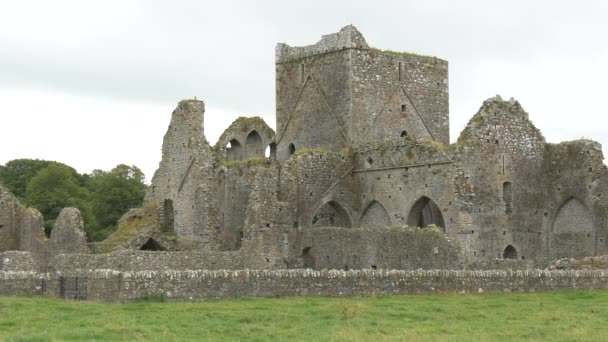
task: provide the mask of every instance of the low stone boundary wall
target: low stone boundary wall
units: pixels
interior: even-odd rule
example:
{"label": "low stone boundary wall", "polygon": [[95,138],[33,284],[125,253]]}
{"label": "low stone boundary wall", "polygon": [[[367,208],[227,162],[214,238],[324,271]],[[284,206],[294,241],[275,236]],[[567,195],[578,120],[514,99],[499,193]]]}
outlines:
{"label": "low stone boundary wall", "polygon": [[[532,292],[577,289],[608,289],[608,270],[570,270],[466,271],[440,270],[410,271],[360,270],[349,271],[327,270],[322,271],[304,270],[276,270],[272,271],[250,270],[227,271],[215,270],[118,272],[113,270],[95,270],[79,274],[81,283],[86,283],[84,297],[92,301],[115,302],[127,301],[147,296],[162,294],[172,299],[187,300],[249,296],[271,297],[278,296],[361,296],[448,293],[517,292]],[[40,296],[63,297],[64,279],[72,279],[69,275],[57,273],[0,272],[0,296]]]}
{"label": "low stone boundary wall", "polygon": [[105,254],[62,254],[57,256],[50,262],[49,271],[75,275],[84,271],[100,269],[110,269],[122,272],[137,270],[151,270],[155,271],[170,270],[179,271],[197,269],[215,270],[228,268],[229,266],[233,269],[243,269],[242,257],[239,251],[221,251],[214,252],[192,251],[183,252],[139,251],[121,251]]}

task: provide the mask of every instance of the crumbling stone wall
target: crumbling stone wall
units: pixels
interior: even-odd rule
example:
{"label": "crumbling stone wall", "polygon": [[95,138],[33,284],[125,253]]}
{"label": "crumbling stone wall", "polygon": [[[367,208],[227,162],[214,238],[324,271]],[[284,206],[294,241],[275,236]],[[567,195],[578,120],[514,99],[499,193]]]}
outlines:
{"label": "crumbling stone wall", "polygon": [[30,270],[34,264],[36,270],[45,270],[50,259],[55,255],[62,253],[88,253],[82,218],[78,208],[65,208],[60,212],[49,240],[44,233],[43,218],[39,211],[31,208],[24,208],[8,190],[0,186],[0,252],[14,253],[16,251],[31,253],[27,258],[18,253],[5,255],[4,267],[20,267],[24,270]]}
{"label": "crumbling stone wall", "polygon": [[353,141],[360,142],[397,138],[404,134],[419,138],[430,138],[444,144],[449,144],[448,95],[448,62],[437,58],[405,53],[399,53],[370,49],[352,49],[350,53],[352,76],[352,131]]}
{"label": "crumbling stone wall", "polygon": [[55,223],[55,225],[51,233],[50,241],[54,254],[86,253],[90,252],[87,246],[86,236],[84,230],[84,223],[80,211],[75,208],[65,208],[60,213]]}
{"label": "crumbling stone wall", "polygon": [[544,217],[547,234],[545,241],[547,254],[544,259],[552,260],[564,257],[580,258],[586,256],[606,254],[607,250],[606,245],[607,230],[606,223],[606,210],[608,206],[608,199],[602,196],[608,189],[608,172],[603,162],[603,156],[600,144],[587,140],[580,140],[556,144],[547,144],[546,148],[545,169],[544,175],[547,186],[547,200],[544,207]]}
{"label": "crumbling stone wall", "polygon": [[529,120],[528,115],[516,101],[504,101],[498,97],[484,102],[478,113],[474,116],[459,137],[454,156],[457,166],[467,177],[465,187],[470,187],[471,191],[466,194],[467,199],[462,197],[457,200],[467,204],[463,217],[469,222],[462,230],[462,240],[466,240],[467,255],[471,259],[503,257],[507,247],[512,246],[517,252],[517,259],[536,259],[540,257],[543,236],[542,205],[544,201],[543,162],[545,145],[545,139]]}
{"label": "crumbling stone wall", "polygon": [[[170,299],[189,300],[254,296],[265,297],[310,295],[321,296],[367,296],[446,293],[523,292],[592,289],[608,289],[608,276],[604,270],[568,270],[546,271],[542,270],[470,271],[432,270],[402,271],[361,270],[353,271],[327,270],[320,271],[304,270],[239,270],[231,271],[221,270],[155,271],[121,272],[110,270],[91,270],[84,274],[82,280],[86,279],[86,298],[91,301],[124,302],[152,295],[164,294]],[[0,296],[37,296],[60,297],[62,280],[71,275],[64,273],[0,272]]]}
{"label": "crumbling stone wall", "polygon": [[341,50],[321,55],[314,55],[301,61],[293,61],[277,64],[276,84],[277,90],[277,137],[278,159],[282,161],[286,160],[296,151],[308,149],[322,149],[339,152],[348,147],[350,140],[350,115],[351,97],[349,57],[349,50]]}
{"label": "crumbling stone wall", "polygon": [[124,272],[176,270],[184,270],[205,269],[209,270],[232,269],[243,269],[243,260],[238,252],[226,252],[195,250],[178,252],[152,251],[135,251],[123,250],[111,253],[97,254],[63,254],[55,256],[50,264],[49,271],[54,272],[59,272],[75,276],[86,274],[89,270],[102,269],[109,269]]}
{"label": "crumbling stone wall", "polygon": [[278,152],[280,161],[286,160],[296,149],[319,148],[339,152],[353,144],[409,135],[421,138],[430,138],[445,144],[449,141],[447,62],[431,57],[370,49],[361,34],[350,25],[334,35],[326,36],[317,44],[307,47],[290,47],[284,44],[278,44],[276,65]]}
{"label": "crumbling stone wall", "polygon": [[[33,259],[42,266],[59,252],[80,253],[56,258],[57,269],[108,268],[127,272],[142,269],[166,270],[166,259],[184,269],[197,266],[214,269],[349,268],[374,267],[392,269],[440,268],[447,269],[517,269],[547,266],[554,258],[595,256],[608,253],[608,197],[608,173],[599,144],[585,140],[549,145],[518,102],[498,97],[486,100],[454,144],[449,145],[447,62],[437,58],[372,49],[352,25],[308,47],[277,46],[276,68],[277,106],[277,134],[259,117],[236,119],[212,149],[203,133],[204,103],[194,99],[179,102],[163,141],[162,159],[146,197],[147,205],[124,216],[116,233],[93,248],[104,256],[87,256],[77,212],[66,210],[49,242],[41,239],[42,219],[39,213],[22,208],[0,188],[0,250],[31,250]],[[190,251],[183,254],[116,254],[122,250]],[[119,290],[118,285],[110,282],[107,289]]]}
{"label": "crumbling stone wall", "polygon": [[[185,100],[180,102],[172,114],[171,121],[163,142],[161,163],[152,180],[152,185],[146,196],[146,200],[156,200],[163,209],[164,230],[171,231],[194,240],[198,239],[210,244],[217,239],[215,227],[217,223],[213,222],[212,209],[213,202],[210,197],[208,201],[201,201],[197,194],[211,194],[212,190],[214,165],[216,161],[211,148],[204,135],[203,120],[204,102],[195,100]],[[198,202],[201,206],[193,205]]]}
{"label": "crumbling stone wall", "polygon": [[0,253],[0,271],[9,272],[25,271],[30,272],[38,271],[38,267],[35,262],[30,252],[13,251],[9,251]]}
{"label": "crumbling stone wall", "polygon": [[393,225],[402,225],[417,226],[423,213],[428,211],[427,205],[434,208],[438,208],[435,217],[431,217],[423,226],[433,224],[440,227],[444,231],[451,234],[454,226],[452,223],[457,216],[452,187],[453,168],[451,155],[446,147],[439,143],[423,139],[419,140],[409,137],[392,140],[382,141],[360,145],[356,150],[357,162],[353,174],[356,181],[359,205],[356,209],[359,225],[363,227],[377,225],[381,223],[372,221],[366,211],[371,204],[380,203],[387,213]]}
{"label": "crumbling stone wall", "polygon": [[370,268],[393,269],[462,269],[463,265],[458,244],[452,243],[440,230],[431,228],[421,229],[408,229],[401,227],[394,227],[390,228],[385,226],[380,228],[311,228],[306,230],[302,239],[304,266],[315,269],[359,269]]}
{"label": "crumbling stone wall", "polygon": [[[396,243],[383,254],[380,239],[395,233],[389,227],[435,226],[449,241],[437,266],[474,265],[481,268],[546,264],[554,257],[595,255],[606,251],[605,215],[608,205],[600,195],[607,188],[606,171],[599,148],[579,143],[560,145],[549,145],[518,102],[494,98],[486,101],[461,134],[457,143],[449,145],[447,62],[431,57],[371,49],[356,29],[348,27],[336,34],[327,36],[313,46],[298,48],[281,45],[277,46],[277,136],[258,118],[239,118],[226,130],[213,150],[202,148],[197,153],[166,148],[181,139],[198,140],[202,134],[196,127],[202,126],[202,110],[185,120],[174,114],[172,124],[183,128],[176,137],[166,136],[161,173],[185,174],[186,162],[171,161],[177,154],[182,159],[191,154],[207,162],[181,191],[179,185],[153,181],[153,188],[165,188],[175,196],[175,191],[193,195],[183,195],[173,214],[184,226],[175,232],[180,236],[193,236],[188,232],[205,231],[208,237],[202,248],[210,250],[239,250],[248,268],[321,267],[382,263],[374,259],[379,255],[387,267],[416,267],[414,262],[401,260],[403,243],[415,250],[407,239],[391,238]],[[258,158],[262,148],[276,143],[277,160]],[[322,254],[329,262],[310,262]],[[366,244],[353,236],[367,236]],[[413,254],[426,255],[428,248]],[[163,165],[172,165],[169,173]],[[248,142],[259,147],[247,148]]]}
{"label": "crumbling stone wall", "polygon": [[[268,157],[271,159],[276,159],[276,151],[275,132],[259,117],[239,117],[225,130],[218,140],[214,148],[220,159],[229,162],[234,161]],[[265,155],[268,148],[269,150],[269,156]]]}

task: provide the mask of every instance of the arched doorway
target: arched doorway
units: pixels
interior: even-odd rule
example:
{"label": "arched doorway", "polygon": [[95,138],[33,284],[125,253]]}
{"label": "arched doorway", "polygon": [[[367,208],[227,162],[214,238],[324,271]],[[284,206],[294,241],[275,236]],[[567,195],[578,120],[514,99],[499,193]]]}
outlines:
{"label": "arched doorway", "polygon": [[166,249],[156,241],[153,239],[151,238],[147,240],[147,241],[140,249],[140,250],[145,251],[165,251]]}
{"label": "arched doorway", "polygon": [[352,227],[352,222],[348,213],[341,204],[335,201],[329,201],[319,208],[315,214],[312,221],[312,226],[327,227]]}
{"label": "arched doorway", "polygon": [[389,227],[391,224],[390,216],[384,206],[378,201],[374,200],[368,204],[361,217],[360,224],[361,227]]}
{"label": "arched doorway", "polygon": [[277,148],[277,147],[276,143],[272,142],[274,143],[270,143],[266,148],[264,156],[272,160],[276,160]]}
{"label": "arched doorway", "polygon": [[242,158],[242,147],[238,140],[237,139],[233,139],[227,144],[226,149],[226,160],[228,161],[232,161],[241,160]]}
{"label": "arched doorway", "polygon": [[581,258],[595,255],[595,242],[596,237],[593,214],[583,202],[573,197],[569,197],[559,208],[553,219],[552,225],[550,254],[552,259],[565,258]]}
{"label": "arched doorway", "polygon": [[440,227],[445,231],[445,223],[440,209],[434,201],[427,197],[423,196],[415,202],[408,216],[407,224],[411,227],[419,227],[423,228],[432,225]]}
{"label": "arched doorway", "polygon": [[245,142],[245,148],[246,154],[245,159],[258,158],[262,158],[264,155],[264,150],[262,142],[262,139],[256,130],[252,130],[248,135]]}
{"label": "arched doorway", "polygon": [[512,259],[516,260],[518,257],[517,250],[512,245],[508,245],[505,249],[503,253],[503,259]]}

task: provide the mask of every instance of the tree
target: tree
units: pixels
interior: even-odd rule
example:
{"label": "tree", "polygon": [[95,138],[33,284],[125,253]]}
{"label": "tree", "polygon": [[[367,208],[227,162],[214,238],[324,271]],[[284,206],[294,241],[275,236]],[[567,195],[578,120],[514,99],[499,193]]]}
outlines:
{"label": "tree", "polygon": [[54,162],[44,160],[24,159],[18,159],[7,162],[4,166],[0,166],[0,182],[10,190],[15,196],[21,200],[24,200],[28,183],[34,178],[39,171],[45,168],[50,164]]}
{"label": "tree", "polygon": [[81,210],[86,224],[90,225],[94,225],[94,217],[88,202],[90,195],[89,191],[79,184],[79,175],[75,170],[65,165],[52,162],[45,168],[41,170],[31,179],[26,188],[25,198],[27,204],[36,208],[44,215],[45,221],[45,231],[49,234],[56,219],[62,209],[66,207],[75,207]]}
{"label": "tree", "polygon": [[145,194],[144,174],[138,167],[121,164],[109,171],[95,170],[90,174],[81,175],[74,169],[64,164],[52,161],[24,159],[8,161],[5,166],[0,166],[0,181],[25,204],[39,210],[44,216],[45,232],[49,234],[60,211],[66,207],[75,207],[81,210],[83,217],[88,238],[94,241],[102,240],[115,230],[119,218],[130,209],[141,205]]}
{"label": "tree", "polygon": [[131,166],[120,164],[108,172],[100,170],[95,170],[89,175],[90,179],[89,188],[92,194],[91,203],[92,209],[98,226],[95,232],[91,232],[90,235],[93,240],[99,240],[105,238],[110,233],[115,230],[119,218],[130,209],[141,205],[145,196],[146,186],[144,183],[144,175],[142,171],[135,166]]}

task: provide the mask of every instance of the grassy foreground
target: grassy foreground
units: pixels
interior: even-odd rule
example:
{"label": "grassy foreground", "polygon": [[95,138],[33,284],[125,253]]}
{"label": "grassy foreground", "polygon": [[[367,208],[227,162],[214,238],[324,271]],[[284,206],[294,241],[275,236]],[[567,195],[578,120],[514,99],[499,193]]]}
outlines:
{"label": "grassy foreground", "polygon": [[103,304],[43,299],[0,297],[0,340],[261,340],[314,340],[318,341],[337,340],[357,341],[384,340],[454,340],[469,341],[522,340],[572,341],[603,340],[608,339],[608,291],[578,291],[534,294],[512,294],[401,296],[366,298],[325,298],[315,297],[267,299],[263,298],[245,298],[234,300],[218,300],[199,302],[141,302],[125,304]]}

